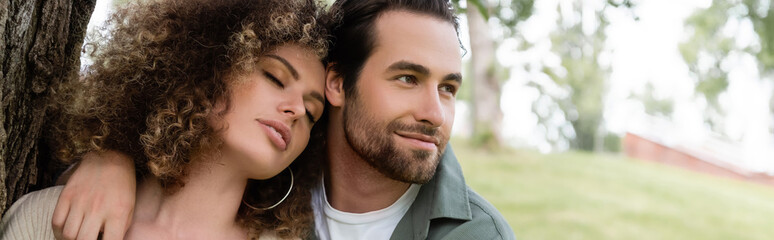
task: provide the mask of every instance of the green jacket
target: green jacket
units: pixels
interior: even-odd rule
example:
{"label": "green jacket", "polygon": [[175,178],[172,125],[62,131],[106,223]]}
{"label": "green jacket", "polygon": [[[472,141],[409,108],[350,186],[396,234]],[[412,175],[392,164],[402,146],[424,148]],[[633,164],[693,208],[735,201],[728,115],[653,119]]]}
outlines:
{"label": "green jacket", "polygon": [[513,231],[499,212],[488,202],[466,185],[464,179],[461,168],[450,146],[448,146],[436,171],[435,175],[432,180],[422,186],[413,204],[398,224],[391,237],[393,240],[416,239],[515,239]]}
{"label": "green jacket", "polygon": [[[434,176],[428,183],[422,185],[415,200],[410,208],[397,225],[391,236],[391,240],[426,239],[462,239],[467,240],[472,239],[481,240],[498,239],[511,240],[515,239],[514,233],[502,216],[492,205],[468,187],[465,183],[460,166],[451,148],[447,147]],[[305,239],[319,239],[314,232]]]}

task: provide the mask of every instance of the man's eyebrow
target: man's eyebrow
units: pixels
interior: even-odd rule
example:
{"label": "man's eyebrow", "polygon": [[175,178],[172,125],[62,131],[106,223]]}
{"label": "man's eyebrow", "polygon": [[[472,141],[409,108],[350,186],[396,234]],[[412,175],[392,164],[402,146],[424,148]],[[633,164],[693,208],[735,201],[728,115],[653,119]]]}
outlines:
{"label": "man's eyebrow", "polygon": [[266,55],[266,57],[272,58],[277,60],[284,64],[286,67],[288,69],[295,80],[299,80],[299,76],[297,71],[296,70],[288,61],[281,57],[276,55],[268,54],[270,55]]}
{"label": "man's eyebrow", "polygon": [[447,74],[443,79],[443,81],[445,81],[449,80],[454,81],[460,84],[462,83],[462,77],[461,73],[449,73],[451,74]]}
{"label": "man's eyebrow", "polygon": [[[429,75],[430,72],[429,69],[422,65],[403,60],[392,64],[388,68],[388,70],[408,70],[416,72],[425,75]],[[444,76],[443,80],[445,81],[449,80],[454,81],[461,83],[462,81],[462,77],[461,73],[451,73]]]}
{"label": "man's eyebrow", "polygon": [[325,104],[325,101],[321,93],[316,91],[311,91],[313,92],[310,92],[309,96],[316,100],[320,101],[321,103]]}
{"label": "man's eyebrow", "polygon": [[428,68],[419,64],[413,63],[406,61],[397,61],[399,62],[394,63],[388,67],[388,70],[408,70],[416,72],[421,74],[428,75],[430,72]]}

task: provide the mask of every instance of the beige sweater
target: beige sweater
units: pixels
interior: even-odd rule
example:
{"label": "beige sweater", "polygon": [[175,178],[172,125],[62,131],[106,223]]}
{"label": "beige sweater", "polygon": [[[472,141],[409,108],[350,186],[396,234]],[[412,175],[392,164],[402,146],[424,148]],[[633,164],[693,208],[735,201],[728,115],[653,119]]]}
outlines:
{"label": "beige sweater", "polygon": [[[2,222],[0,222],[0,240],[55,240],[51,223],[54,210],[63,186],[56,186],[29,193],[23,196],[13,204],[2,218]],[[261,235],[259,239],[265,240],[280,239],[274,231],[264,231]]]}
{"label": "beige sweater", "polygon": [[52,228],[52,216],[59,196],[62,190],[63,186],[55,186],[24,195],[11,206],[2,218],[2,222],[0,222],[0,240],[23,240],[33,239],[38,240],[55,239]]}

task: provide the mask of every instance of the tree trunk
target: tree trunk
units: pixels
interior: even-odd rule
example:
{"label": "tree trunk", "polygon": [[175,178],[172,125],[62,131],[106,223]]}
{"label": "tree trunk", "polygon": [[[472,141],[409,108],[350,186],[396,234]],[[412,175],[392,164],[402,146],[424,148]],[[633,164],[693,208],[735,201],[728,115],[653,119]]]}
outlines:
{"label": "tree trunk", "polygon": [[49,97],[57,85],[69,78],[78,77],[80,51],[87,24],[95,5],[96,0],[0,0],[0,76],[0,151],[0,214],[4,213],[13,202],[31,189],[46,187],[52,184],[54,176],[50,173],[51,167],[55,164],[41,138],[46,132],[46,109]]}
{"label": "tree trunk", "polygon": [[[472,56],[472,74],[473,78],[471,82],[473,85],[472,104],[473,124],[473,138],[477,143],[498,146],[502,142],[501,129],[503,114],[500,108],[499,102],[501,93],[501,88],[499,80],[495,76],[496,67],[495,50],[495,43],[490,33],[490,28],[477,7],[469,2],[466,12],[469,28]],[[483,4],[488,1],[482,1]]]}

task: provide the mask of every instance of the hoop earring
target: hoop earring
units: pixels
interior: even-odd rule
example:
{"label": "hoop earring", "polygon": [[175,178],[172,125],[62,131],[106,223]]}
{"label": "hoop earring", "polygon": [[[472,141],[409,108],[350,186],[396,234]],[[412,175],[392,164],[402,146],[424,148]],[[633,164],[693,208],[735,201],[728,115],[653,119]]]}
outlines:
{"label": "hoop earring", "polygon": [[290,194],[294,184],[294,176],[291,168],[286,168],[289,170],[291,178],[290,188],[281,200],[273,205],[270,206],[265,208],[258,208],[253,206],[249,204],[243,199],[242,198],[242,203],[246,206],[254,210],[262,211],[269,210],[274,208],[283,202],[289,195]]}

